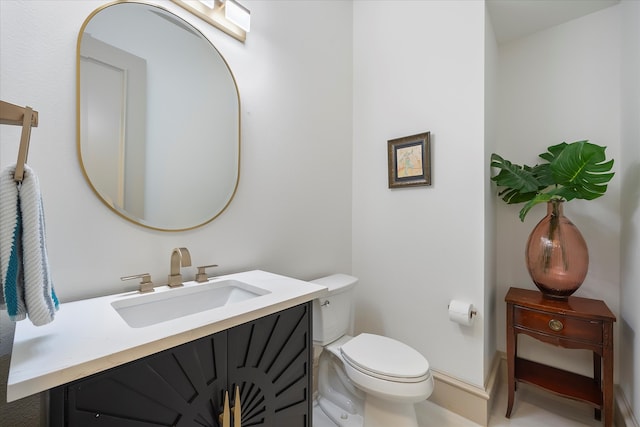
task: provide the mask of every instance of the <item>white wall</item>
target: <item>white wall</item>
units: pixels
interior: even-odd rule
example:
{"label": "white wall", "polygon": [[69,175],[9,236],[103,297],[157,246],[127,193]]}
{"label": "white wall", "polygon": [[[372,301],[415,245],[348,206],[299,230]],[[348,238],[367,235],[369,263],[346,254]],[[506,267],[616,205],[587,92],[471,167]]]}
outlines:
{"label": "white wall", "polygon": [[[617,160],[614,169],[617,173],[604,196],[593,201],[573,200],[564,207],[565,214],[581,231],[589,247],[590,263],[587,278],[575,295],[604,300],[614,313],[619,313],[620,253],[620,194],[623,177],[620,172],[621,151],[620,146],[620,8],[612,7],[499,47],[498,111],[496,152],[515,163],[536,164],[538,154],[545,152],[547,147],[564,141],[569,142],[584,139],[607,147],[606,155]],[[497,323],[498,348],[505,350],[505,335],[504,296],[510,286],[536,289],[527,272],[524,260],[524,248],[529,233],[546,212],[546,206],[540,205],[531,210],[523,225],[517,217],[521,205],[507,205],[497,198],[497,264],[498,280]],[[525,336],[518,352],[524,356],[588,375],[592,373],[591,355],[585,351],[561,349],[529,342]]]}
{"label": "white wall", "polygon": [[[39,175],[46,216],[49,258],[57,294],[64,301],[137,288],[136,282],[120,282],[120,276],[148,272],[157,283],[166,283],[171,249],[183,245],[190,249],[194,265],[219,264],[218,274],[258,268],[307,280],[333,272],[351,272],[351,99],[352,95],[351,50],[351,2],[246,1],[252,15],[252,30],[245,45],[207,25],[170,1],[156,2],[199,27],[221,52],[236,76],[242,103],[242,144],[241,177],[236,196],[227,210],[211,224],[188,232],[168,233],[145,229],[118,217],[97,199],[85,181],[77,160],[75,125],[76,44],[78,32],[87,15],[106,1],[4,1],[0,1],[0,99],[33,107],[40,112],[40,124],[32,133],[29,163]],[[0,125],[0,167],[15,162],[20,128]],[[3,318],[3,338],[11,339],[10,326]],[[195,267],[184,271],[185,279],[193,279]]]}
{"label": "white wall", "polygon": [[[485,316],[485,330],[484,353],[485,363],[484,370],[486,383],[497,348],[497,334],[495,334],[497,317],[501,310],[496,309],[497,297],[496,260],[496,221],[494,191],[490,178],[492,168],[486,167],[484,171],[484,206],[485,214],[484,237],[485,271],[484,282],[485,292],[484,296],[485,312],[493,314]],[[484,106],[485,112],[484,153],[484,166],[489,165],[491,153],[495,151],[496,137],[496,127],[499,119],[496,115],[497,102],[496,97],[498,80],[498,47],[495,37],[494,29],[488,13],[485,17],[485,61]]]}
{"label": "white wall", "polygon": [[[484,151],[484,3],[461,1],[356,1],[354,6],[353,221],[353,273],[361,280],[356,292],[356,330],[384,334],[405,342],[425,355],[433,368],[483,387],[485,318],[493,315],[484,308],[484,223],[485,156]],[[387,189],[387,140],[419,133],[431,131],[432,165],[432,185],[427,187]],[[447,304],[453,298],[475,303],[480,317],[471,328],[465,328],[448,320]]]}
{"label": "white wall", "polygon": [[638,309],[640,305],[640,228],[640,10],[640,1],[626,0],[621,3],[622,27],[622,133],[621,138],[623,155],[620,165],[623,198],[621,198],[622,228],[621,250],[622,258],[619,327],[620,352],[619,367],[620,377],[619,381],[636,417],[640,416],[640,315]]}

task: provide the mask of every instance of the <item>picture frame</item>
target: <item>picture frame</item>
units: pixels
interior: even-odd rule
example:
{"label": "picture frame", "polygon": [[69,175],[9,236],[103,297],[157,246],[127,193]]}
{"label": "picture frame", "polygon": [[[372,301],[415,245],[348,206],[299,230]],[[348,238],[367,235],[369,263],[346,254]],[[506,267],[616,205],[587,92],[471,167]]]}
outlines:
{"label": "picture frame", "polygon": [[419,134],[388,140],[387,144],[388,156],[388,188],[394,188],[420,186],[431,186],[430,136],[430,132],[425,132]]}

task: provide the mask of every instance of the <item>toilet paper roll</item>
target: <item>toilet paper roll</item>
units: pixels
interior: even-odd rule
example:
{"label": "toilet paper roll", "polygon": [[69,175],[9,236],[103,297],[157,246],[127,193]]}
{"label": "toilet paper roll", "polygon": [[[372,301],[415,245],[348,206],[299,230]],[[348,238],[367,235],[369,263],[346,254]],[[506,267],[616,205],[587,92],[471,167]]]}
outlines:
{"label": "toilet paper roll", "polygon": [[450,320],[459,324],[467,326],[472,324],[473,320],[473,306],[472,304],[457,300],[452,300],[449,305],[449,318]]}

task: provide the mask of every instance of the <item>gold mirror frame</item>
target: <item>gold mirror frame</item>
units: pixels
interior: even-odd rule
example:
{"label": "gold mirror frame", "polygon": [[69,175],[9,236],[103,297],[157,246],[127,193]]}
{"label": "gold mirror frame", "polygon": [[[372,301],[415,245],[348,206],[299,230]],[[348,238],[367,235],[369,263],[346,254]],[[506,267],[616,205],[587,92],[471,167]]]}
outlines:
{"label": "gold mirror frame", "polygon": [[[76,80],[76,99],[77,113],[76,122],[78,159],[83,173],[89,185],[98,198],[113,211],[127,220],[147,228],[162,231],[183,231],[200,227],[212,221],[226,210],[236,193],[239,181],[240,171],[240,144],[241,136],[240,97],[235,78],[227,62],[211,42],[193,25],[164,8],[160,6],[137,1],[116,1],[102,6],[93,11],[85,20],[79,32],[77,43]],[[228,169],[229,173],[226,177],[228,183],[224,189],[224,193],[219,197],[222,201],[217,204],[214,209],[202,214],[200,219],[185,223],[172,224],[151,222],[131,214],[124,208],[116,205],[110,197],[106,196],[92,178],[91,168],[83,158],[83,148],[82,103],[83,93],[82,89],[81,54],[82,43],[87,27],[95,16],[107,8],[130,4],[145,6],[151,11],[187,31],[192,33],[207,43],[215,57],[212,61],[217,61],[224,65],[228,76],[222,76],[231,83],[226,89],[233,99],[233,105],[230,110],[224,105],[224,114],[230,114],[233,121],[237,121],[237,127],[234,122],[230,133],[237,136],[237,144],[234,137],[227,145],[229,151],[234,158],[232,163],[219,160],[222,169]],[[216,167],[192,168],[190,163],[175,165],[176,170],[167,170],[164,175],[175,174],[170,178],[179,181],[182,188],[192,185],[199,180],[197,175],[192,175],[208,170],[221,169]],[[217,182],[206,182],[198,193],[196,200],[205,200],[212,196],[213,190],[218,184]],[[178,203],[167,206],[166,210],[177,211],[190,209],[195,199],[191,198],[183,204]],[[191,157],[196,162],[200,154],[201,145],[196,152],[191,153]],[[214,147],[216,137],[210,136],[209,140]],[[190,108],[182,105],[175,108]],[[211,114],[206,119],[213,120]],[[210,150],[209,145],[205,147]]]}

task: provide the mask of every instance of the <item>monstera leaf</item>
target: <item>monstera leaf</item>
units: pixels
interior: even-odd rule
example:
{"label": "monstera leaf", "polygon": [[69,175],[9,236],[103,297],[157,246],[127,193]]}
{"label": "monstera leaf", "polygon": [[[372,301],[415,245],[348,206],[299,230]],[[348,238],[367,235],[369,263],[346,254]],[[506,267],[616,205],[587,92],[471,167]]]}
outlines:
{"label": "monstera leaf", "polygon": [[491,178],[500,187],[504,187],[499,194],[505,202],[510,204],[526,202],[519,215],[522,222],[530,209],[537,204],[556,199],[567,201],[578,199],[592,200],[601,196],[607,191],[607,184],[615,174],[611,170],[615,160],[606,160],[605,147],[590,143],[585,140],[568,144],[564,142],[547,148],[547,152],[540,154],[539,157],[548,162],[533,167],[515,164],[494,153],[491,157],[491,167],[500,169],[499,173]]}

